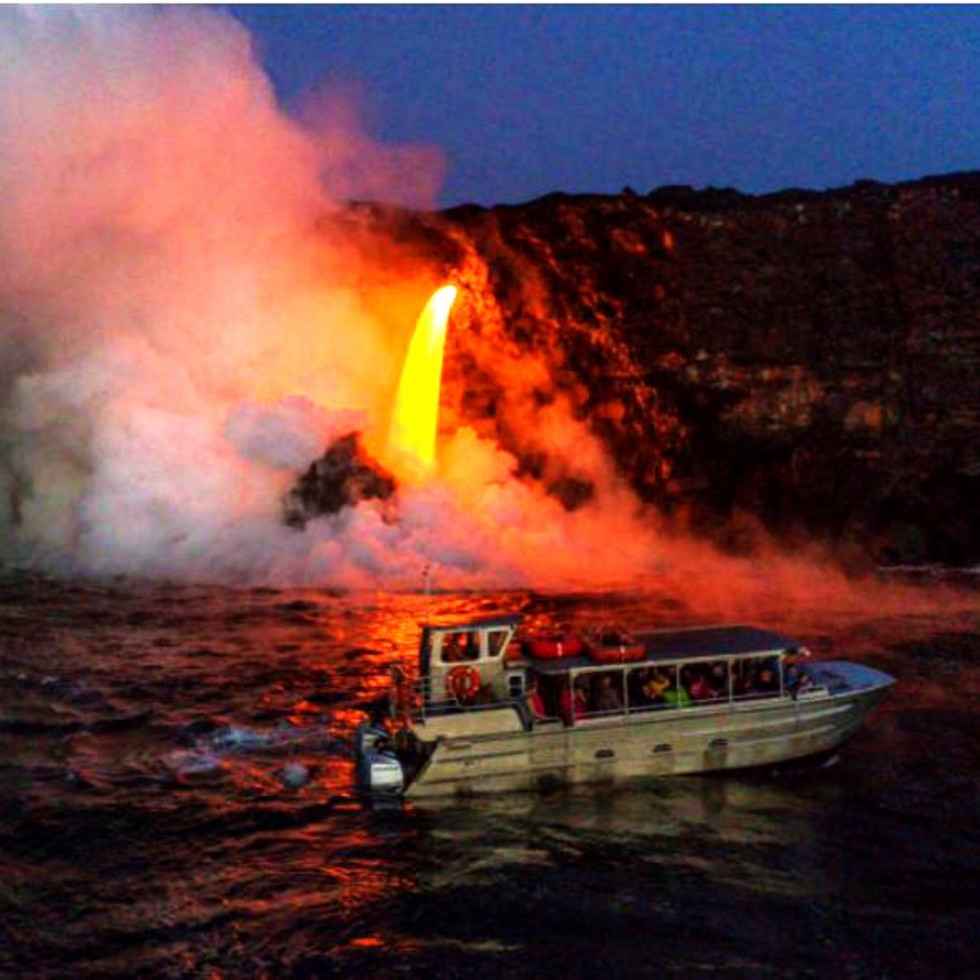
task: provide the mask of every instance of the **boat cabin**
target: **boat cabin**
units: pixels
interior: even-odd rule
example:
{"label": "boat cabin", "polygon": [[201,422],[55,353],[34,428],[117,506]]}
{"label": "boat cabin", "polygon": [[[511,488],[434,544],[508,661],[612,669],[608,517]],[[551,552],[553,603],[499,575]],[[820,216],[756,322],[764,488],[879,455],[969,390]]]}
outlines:
{"label": "boat cabin", "polygon": [[802,652],[796,644],[778,634],[748,626],[705,627],[637,633],[621,648],[628,661],[616,663],[616,648],[599,650],[576,637],[564,646],[576,654],[566,657],[559,647],[547,658],[539,641],[518,639],[521,617],[507,616],[423,627],[416,703],[420,719],[492,711],[497,717],[472,718],[474,730],[501,723],[529,730],[541,723],[560,722],[569,727],[605,719],[628,719],[637,713],[715,706],[734,706],[746,701],[797,696],[808,681],[796,658]]}
{"label": "boat cabin", "polygon": [[455,706],[518,698],[524,694],[525,669],[512,666],[519,649],[514,640],[521,621],[518,616],[484,618],[454,625],[427,625],[423,627],[420,651],[420,689],[425,706],[431,708],[448,703]]}

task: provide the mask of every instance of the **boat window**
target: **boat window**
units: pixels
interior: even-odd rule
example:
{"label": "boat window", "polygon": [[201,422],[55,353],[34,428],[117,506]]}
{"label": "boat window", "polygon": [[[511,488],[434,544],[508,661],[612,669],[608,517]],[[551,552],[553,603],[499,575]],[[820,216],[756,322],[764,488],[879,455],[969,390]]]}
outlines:
{"label": "boat window", "polygon": [[455,663],[479,660],[479,634],[475,631],[461,631],[444,634],[442,644],[442,663]]}
{"label": "boat window", "polygon": [[732,663],[732,687],[733,695],[735,699],[779,695],[781,688],[780,665],[777,657],[770,655],[738,659]]}
{"label": "boat window", "polygon": [[506,643],[509,634],[509,630],[495,630],[487,633],[488,643],[488,655],[492,658],[500,655]]}
{"label": "boat window", "polygon": [[687,707],[690,703],[690,698],[681,681],[680,674],[680,668],[675,664],[669,664],[659,668],[668,683],[661,696],[665,704],[670,707]]}
{"label": "boat window", "polygon": [[593,673],[588,676],[589,688],[586,693],[587,697],[587,713],[591,716],[605,716],[622,713],[625,707],[624,674],[623,670],[612,670]]}
{"label": "boat window", "polygon": [[706,703],[729,700],[729,668],[727,660],[715,662],[698,662],[684,665],[681,669],[681,682],[684,690],[692,703]]}
{"label": "boat window", "polygon": [[661,708],[667,706],[666,693],[671,686],[671,677],[672,667],[656,666],[644,666],[631,669],[627,672],[628,705],[631,711]]}
{"label": "boat window", "polygon": [[546,716],[553,717],[561,716],[569,720],[571,716],[569,680],[567,676],[551,676],[535,673],[538,691],[542,699]]}
{"label": "boat window", "polygon": [[508,691],[511,698],[520,698],[524,693],[525,686],[523,674],[518,672],[508,674]]}

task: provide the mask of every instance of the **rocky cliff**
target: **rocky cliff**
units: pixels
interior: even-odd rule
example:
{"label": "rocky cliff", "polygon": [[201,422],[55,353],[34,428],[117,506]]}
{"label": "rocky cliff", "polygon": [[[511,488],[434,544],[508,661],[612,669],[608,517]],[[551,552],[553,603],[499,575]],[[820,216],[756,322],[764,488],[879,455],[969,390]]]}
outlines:
{"label": "rocky cliff", "polygon": [[[534,477],[547,472],[547,459],[515,422],[514,400],[566,398],[610,448],[618,466],[641,496],[681,523],[741,548],[760,526],[791,543],[811,536],[850,546],[877,561],[973,563],[980,557],[980,172],[887,186],[866,181],[838,190],[749,196],[730,190],[665,187],[643,196],[628,190],[617,196],[555,194],[520,206],[462,207],[434,215],[371,210],[370,220],[469,291],[447,353],[446,417],[492,431]],[[588,486],[569,472],[552,478],[553,489],[571,506],[588,495]],[[547,380],[520,369],[523,358],[548,362]],[[487,364],[487,338],[500,356]]]}

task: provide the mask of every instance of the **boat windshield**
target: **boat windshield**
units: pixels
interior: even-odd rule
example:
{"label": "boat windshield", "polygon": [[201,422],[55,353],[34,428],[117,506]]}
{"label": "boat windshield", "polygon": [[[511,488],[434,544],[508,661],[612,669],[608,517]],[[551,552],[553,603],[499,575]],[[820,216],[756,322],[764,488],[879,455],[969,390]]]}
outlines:
{"label": "boat windshield", "polygon": [[441,657],[442,663],[455,663],[470,662],[478,660],[480,656],[479,633],[474,630],[462,630],[455,632],[450,632],[443,635]]}
{"label": "boat windshield", "polygon": [[493,630],[487,633],[488,655],[491,658],[499,656],[503,650],[510,635],[510,631],[505,629],[500,630]]}

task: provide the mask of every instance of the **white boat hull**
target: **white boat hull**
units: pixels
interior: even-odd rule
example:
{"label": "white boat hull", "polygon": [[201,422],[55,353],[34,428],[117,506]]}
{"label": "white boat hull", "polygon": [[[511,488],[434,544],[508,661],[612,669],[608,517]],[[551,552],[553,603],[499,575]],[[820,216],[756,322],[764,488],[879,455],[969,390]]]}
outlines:
{"label": "white boat hull", "polygon": [[561,785],[600,782],[612,783],[639,778],[772,766],[832,752],[848,740],[894,681],[885,674],[852,664],[825,664],[822,670],[843,680],[837,691],[824,688],[793,698],[786,696],[740,702],[632,712],[627,716],[592,719],[567,727],[559,721],[539,723],[529,730],[437,738],[426,760],[407,784],[407,798],[541,790]]}

